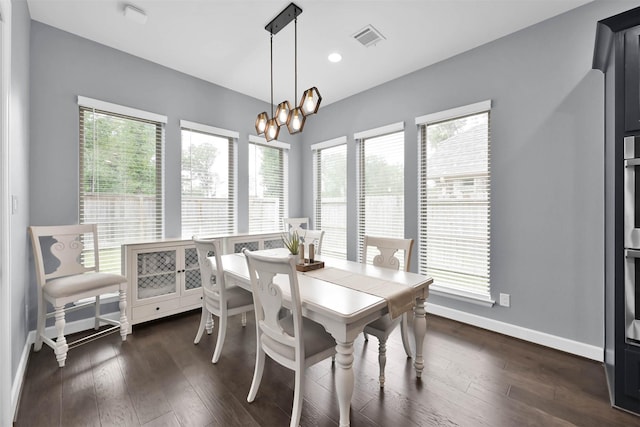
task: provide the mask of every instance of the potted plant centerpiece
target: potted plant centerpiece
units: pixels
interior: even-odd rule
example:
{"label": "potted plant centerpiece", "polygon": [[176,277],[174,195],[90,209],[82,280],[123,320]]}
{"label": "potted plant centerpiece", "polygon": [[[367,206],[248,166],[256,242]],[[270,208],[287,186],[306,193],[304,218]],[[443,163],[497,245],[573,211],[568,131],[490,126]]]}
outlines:
{"label": "potted plant centerpiece", "polygon": [[296,230],[292,232],[282,234],[282,240],[284,245],[289,251],[296,261],[296,264],[300,264],[301,260],[300,259],[300,238]]}

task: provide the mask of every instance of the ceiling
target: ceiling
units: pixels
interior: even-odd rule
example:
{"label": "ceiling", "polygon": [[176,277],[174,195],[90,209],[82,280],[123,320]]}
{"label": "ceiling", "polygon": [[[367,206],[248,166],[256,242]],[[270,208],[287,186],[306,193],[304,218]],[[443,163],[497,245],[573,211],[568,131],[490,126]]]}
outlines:
{"label": "ceiling", "polygon": [[[322,105],[326,105],[471,49],[590,2],[584,0],[295,0],[303,12],[298,18],[298,98],[307,87],[317,86],[323,98]],[[265,25],[291,2],[286,0],[27,0],[32,19],[267,102],[270,98],[269,32],[264,29]],[[273,36],[274,103],[294,97],[294,22]],[[373,46],[365,47],[352,37],[366,25],[372,25],[386,38]],[[123,11],[127,3],[145,11],[147,23],[141,24],[125,18]],[[326,59],[331,52],[339,52],[343,59],[338,63],[331,63]]]}

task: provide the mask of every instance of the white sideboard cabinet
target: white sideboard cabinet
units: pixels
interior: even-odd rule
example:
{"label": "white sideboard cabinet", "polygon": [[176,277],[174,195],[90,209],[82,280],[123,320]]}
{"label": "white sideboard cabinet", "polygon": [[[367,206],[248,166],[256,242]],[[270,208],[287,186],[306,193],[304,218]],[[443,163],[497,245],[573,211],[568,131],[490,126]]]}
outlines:
{"label": "white sideboard cabinet", "polygon": [[200,274],[196,250],[191,240],[179,240],[137,244],[122,245],[123,273],[127,278],[129,285],[127,315],[131,325],[155,319],[200,307],[202,298]]}
{"label": "white sideboard cabinet", "polygon": [[[201,308],[202,295],[200,274],[196,250],[192,240],[175,239],[122,245],[122,274],[127,277],[129,285],[127,307],[127,316],[131,326],[137,324],[190,310]],[[220,237],[223,241],[223,252],[228,253],[238,253],[245,247],[251,250],[266,249],[282,247],[281,233],[266,233],[264,234],[246,234]]]}

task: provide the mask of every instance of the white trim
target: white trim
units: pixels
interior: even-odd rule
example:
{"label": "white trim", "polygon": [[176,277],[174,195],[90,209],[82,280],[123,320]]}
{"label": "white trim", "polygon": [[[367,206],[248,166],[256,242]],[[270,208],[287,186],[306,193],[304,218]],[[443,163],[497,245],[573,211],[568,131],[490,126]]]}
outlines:
{"label": "white trim", "polygon": [[404,130],[404,121],[400,122],[394,123],[388,125],[368,130],[358,132],[354,133],[354,139],[362,139],[379,136],[396,132]]}
{"label": "white trim", "polygon": [[290,144],[278,140],[274,140],[267,142],[265,138],[253,135],[249,135],[249,142],[269,147],[273,147],[278,148],[289,150],[290,148]]}
{"label": "white trim", "polygon": [[207,125],[189,121],[184,120],[180,120],[180,128],[185,129],[197,131],[215,135],[238,139],[239,137],[239,132],[228,130]]}
{"label": "white trim", "polygon": [[440,122],[446,120],[470,115],[483,112],[489,111],[492,106],[491,100],[486,100],[480,102],[450,109],[417,117],[414,124],[419,125]]}
{"label": "white trim", "polygon": [[427,302],[426,307],[428,313],[436,315],[468,324],[502,334],[576,355],[600,362],[603,362],[604,350],[602,347],[591,345],[538,331],[491,319],[457,310]]}
{"label": "white trim", "polygon": [[166,124],[168,120],[166,116],[129,107],[94,99],[82,96],[78,96],[78,105],[81,106],[100,110],[142,119],[164,123]]}
{"label": "white trim", "polygon": [[315,151],[318,150],[325,149],[333,147],[340,145],[346,144],[347,140],[347,136],[342,136],[333,139],[317,143],[311,145],[311,150]]}
{"label": "white trim", "polygon": [[466,291],[450,288],[445,286],[437,285],[435,283],[430,286],[429,291],[430,294],[463,301],[487,307],[491,307],[495,304],[495,300],[492,300],[490,296],[476,294]]}
{"label": "white trim", "polygon": [[35,331],[31,331],[28,335],[22,352],[11,389],[11,407],[14,420],[17,416],[19,403],[21,394],[25,379],[31,347],[35,340]]}
{"label": "white trim", "polygon": [[12,280],[10,248],[10,243],[12,238],[11,227],[10,178],[9,170],[10,160],[10,145],[11,135],[9,127],[10,123],[11,87],[11,58],[12,6],[10,0],[1,0],[0,5],[0,11],[2,15],[1,31],[0,64],[0,190],[0,233],[3,237],[0,243],[0,340],[3,343],[0,350],[0,425],[11,425],[17,404],[17,398],[12,399],[11,393],[13,377],[12,368],[12,334],[13,310],[10,284]]}

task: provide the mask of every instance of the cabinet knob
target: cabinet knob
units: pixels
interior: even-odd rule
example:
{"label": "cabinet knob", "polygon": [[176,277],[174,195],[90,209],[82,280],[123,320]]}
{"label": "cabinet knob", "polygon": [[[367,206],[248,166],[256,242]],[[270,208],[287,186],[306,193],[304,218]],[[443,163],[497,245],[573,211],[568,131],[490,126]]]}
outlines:
{"label": "cabinet knob", "polygon": [[161,307],[156,307],[157,312],[160,308]]}

